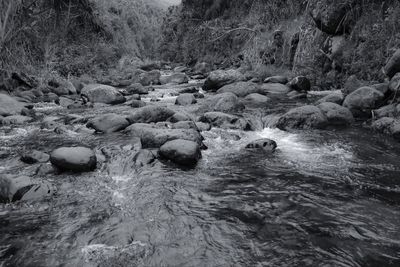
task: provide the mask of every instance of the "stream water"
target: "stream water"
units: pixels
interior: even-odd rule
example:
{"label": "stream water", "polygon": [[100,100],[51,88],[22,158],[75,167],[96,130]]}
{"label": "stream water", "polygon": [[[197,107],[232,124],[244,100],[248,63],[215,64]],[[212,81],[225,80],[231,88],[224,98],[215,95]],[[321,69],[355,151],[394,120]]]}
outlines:
{"label": "stream water", "polygon": [[[67,174],[43,177],[57,187],[57,193],[50,198],[36,202],[7,204],[0,205],[0,266],[315,266],[400,266],[400,144],[389,138],[375,134],[358,126],[340,130],[284,132],[277,129],[267,128],[252,132],[215,129],[203,133],[208,150],[203,151],[203,158],[194,170],[182,170],[169,164],[157,162],[150,167],[134,168],[132,156],[132,140],[123,134],[95,135],[72,131],[59,135],[51,131],[40,130],[39,124],[34,123],[18,128],[0,128],[0,150],[11,152],[11,156],[1,160],[0,173],[32,175],[33,169],[18,160],[19,150],[33,148],[47,152],[61,145],[84,144],[100,149],[106,147],[110,150],[111,158],[93,173],[74,175]],[[265,155],[244,150],[246,143],[261,137],[269,138],[277,141],[278,149],[274,155]],[[112,111],[121,113],[129,110],[128,106],[93,108],[83,112],[88,116]],[[264,110],[272,118],[297,103],[276,103],[273,108]],[[151,96],[163,96],[167,106],[175,99],[168,94],[174,89],[158,88]],[[62,114],[70,112],[48,104],[40,108],[43,112]],[[247,110],[248,116],[256,116],[259,111]],[[73,111],[80,114],[84,111]]]}

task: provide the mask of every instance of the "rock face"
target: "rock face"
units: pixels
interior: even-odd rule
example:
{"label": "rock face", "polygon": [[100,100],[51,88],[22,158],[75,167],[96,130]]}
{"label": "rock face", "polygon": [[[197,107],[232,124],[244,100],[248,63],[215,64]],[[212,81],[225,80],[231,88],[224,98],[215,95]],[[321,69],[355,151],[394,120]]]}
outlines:
{"label": "rock face", "polygon": [[293,129],[320,129],[324,128],[328,125],[328,121],[326,117],[323,113],[319,108],[315,106],[308,105],[292,109],[281,117],[279,119],[276,125],[276,127],[282,130]]}
{"label": "rock face", "polygon": [[93,103],[117,104],[124,103],[126,100],[124,96],[123,97],[121,93],[119,93],[117,89],[111,86],[104,85],[98,84],[90,84],[92,85],[87,85],[82,89],[81,94],[82,95],[88,98],[89,101]]}
{"label": "rock face", "polygon": [[311,90],[311,84],[308,78],[303,76],[300,76],[296,77],[288,83],[288,86],[294,90],[298,91],[299,92],[306,92]]}
{"label": "rock face", "polygon": [[349,31],[351,28],[353,20],[352,19],[353,14],[351,13],[351,9],[355,2],[354,0],[341,0],[337,1],[333,0],[318,0],[312,10],[311,15],[317,27],[322,31],[329,34],[334,35],[339,35]]}
{"label": "rock face", "polygon": [[346,97],[342,105],[347,108],[352,112],[355,117],[369,116],[371,115],[371,111],[377,107],[383,99],[384,95],[380,92],[371,87],[361,87]]}
{"label": "rock face", "polygon": [[149,105],[138,109],[133,112],[128,118],[129,123],[147,123],[167,121],[169,118],[175,114],[175,112],[167,108],[153,105]]}
{"label": "rock face", "polygon": [[254,83],[250,82],[234,82],[236,83],[229,84],[224,86],[217,91],[217,93],[225,93],[229,92],[234,94],[239,97],[244,97],[250,94],[255,93],[259,93],[260,91],[260,86]]}
{"label": "rock face", "polygon": [[182,94],[178,96],[175,103],[177,105],[185,106],[197,103],[197,101],[193,94]]}
{"label": "rock face", "polygon": [[213,126],[225,129],[230,129],[251,130],[251,127],[252,128],[249,122],[242,118],[232,115],[220,112],[209,112],[201,116],[199,120],[201,122],[208,123]]}
{"label": "rock face", "polygon": [[318,105],[318,107],[324,114],[328,120],[329,125],[338,126],[344,126],[349,125],[354,122],[354,118],[352,114],[349,109],[346,108],[337,104],[328,102],[326,102]]}
{"label": "rock face", "polygon": [[400,49],[398,49],[390,59],[384,68],[384,70],[386,74],[389,78],[392,78],[396,73],[400,72]]}
{"label": "rock face", "polygon": [[92,171],[96,169],[97,159],[94,151],[88,148],[84,147],[62,147],[53,151],[50,156],[50,160],[52,164],[62,171],[83,172],[87,172]]}
{"label": "rock face", "polygon": [[230,112],[236,112],[240,111],[244,109],[244,105],[240,103],[238,97],[234,94],[229,92],[227,93],[223,93],[213,96],[204,104],[203,108],[206,112],[207,111]]}
{"label": "rock face", "polygon": [[143,148],[158,148],[167,142],[173,140],[180,139],[192,141],[197,143],[200,145],[202,142],[202,137],[198,131],[191,129],[180,129],[158,128],[153,125],[145,124],[141,123],[137,123],[130,126],[126,129],[126,133],[127,133],[133,137],[137,137],[140,138]]}
{"label": "rock face", "polygon": [[106,114],[97,117],[89,121],[86,126],[95,130],[98,132],[106,133],[110,133],[120,131],[124,129],[130,125],[126,117],[116,114]]}
{"label": "rock face", "polygon": [[187,166],[195,166],[201,157],[201,152],[198,143],[191,141],[178,139],[172,141],[166,142],[160,149],[160,156],[164,158],[168,159],[180,165]]}
{"label": "rock face", "polygon": [[376,131],[386,134],[390,135],[396,139],[396,140],[400,141],[400,120],[393,118],[386,117],[379,119],[372,123],[371,127]]}
{"label": "rock face", "polygon": [[246,144],[246,149],[261,149],[264,151],[269,152],[273,152],[275,151],[277,147],[277,143],[273,140],[269,139],[260,139],[252,142],[247,145]]}
{"label": "rock face", "polygon": [[189,79],[189,77],[184,73],[174,73],[170,75],[162,75],[160,78],[160,83],[163,84],[181,84],[188,83]]}
{"label": "rock face", "polygon": [[203,90],[208,91],[216,91],[225,85],[240,81],[244,81],[245,80],[245,76],[237,70],[229,69],[231,70],[217,70],[210,73],[205,82],[203,86]]}
{"label": "rock face", "polygon": [[6,116],[15,115],[19,115],[24,107],[24,105],[12,97],[5,94],[0,94],[0,116]]}

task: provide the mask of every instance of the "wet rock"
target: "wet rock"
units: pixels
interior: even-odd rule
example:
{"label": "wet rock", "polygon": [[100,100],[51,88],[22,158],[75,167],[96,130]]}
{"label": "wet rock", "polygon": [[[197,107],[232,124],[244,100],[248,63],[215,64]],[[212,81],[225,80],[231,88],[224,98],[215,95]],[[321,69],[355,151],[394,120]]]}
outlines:
{"label": "wet rock", "polygon": [[391,78],[396,75],[395,74],[400,72],[400,49],[398,49],[389,60],[386,65],[385,64],[384,70],[386,74],[389,78]]}
{"label": "wet rock", "polygon": [[149,93],[149,89],[148,87],[144,87],[142,84],[138,83],[133,83],[135,84],[132,84],[125,89],[126,90],[128,94],[133,95],[131,94],[145,95]]}
{"label": "wet rock", "polygon": [[212,127],[211,126],[210,124],[202,122],[196,122],[196,126],[199,131],[201,132],[206,131],[210,131]]}
{"label": "wet rock", "polygon": [[226,129],[252,130],[252,128],[249,122],[244,119],[237,116],[232,115],[220,112],[208,112],[199,118],[199,121],[202,122],[207,123],[215,127]]}
{"label": "wet rock", "polygon": [[377,107],[382,101],[384,97],[382,93],[370,87],[361,87],[346,97],[342,105],[347,108],[352,112],[355,117],[371,116],[371,111]]}
{"label": "wet rock", "polygon": [[200,146],[202,143],[202,137],[198,131],[191,129],[180,129],[158,128],[154,125],[139,123],[130,126],[124,131],[131,136],[140,138],[143,148],[158,148],[167,142],[172,140],[181,139],[192,141],[198,143]]}
{"label": "wet rock", "polygon": [[311,84],[308,78],[304,76],[298,76],[291,80],[288,84],[289,87],[299,92],[307,92],[311,90]]}
{"label": "wet rock", "polygon": [[146,123],[167,121],[169,118],[175,114],[175,112],[165,107],[158,106],[154,105],[149,105],[144,107],[137,109],[128,117],[128,121],[131,123]]}
{"label": "wet rock", "polygon": [[250,94],[257,93],[261,92],[260,91],[260,86],[257,84],[250,82],[234,82],[236,83],[229,84],[224,86],[217,91],[217,93],[227,93],[229,92],[234,94],[239,97],[244,97]]}
{"label": "wet rock", "polygon": [[311,14],[316,26],[322,31],[328,34],[335,35],[340,35],[349,31],[354,22],[353,17],[352,8],[356,2],[355,0],[341,0],[337,1],[329,0],[318,0],[320,1],[315,1],[315,5],[312,7]]}
{"label": "wet rock", "polygon": [[94,103],[117,104],[124,103],[126,100],[124,96],[115,88],[110,86],[98,84],[89,84],[91,85],[87,85],[81,90],[81,95],[86,97],[90,102]]}
{"label": "wet rock", "polygon": [[261,149],[267,152],[275,152],[276,148],[277,148],[277,144],[274,140],[268,139],[260,139],[258,140],[252,141],[252,142],[246,145],[246,149]]}
{"label": "wet rock", "polygon": [[373,111],[373,114],[375,118],[380,119],[378,118],[389,117],[396,117],[400,115],[400,105],[392,104],[381,107],[381,108],[378,109]]}
{"label": "wet rock", "polygon": [[117,132],[123,130],[130,125],[130,124],[126,117],[116,114],[106,114],[97,117],[89,121],[86,126],[89,128],[96,130],[96,132],[108,133]]}
{"label": "wet rock", "polygon": [[261,88],[260,94],[266,95],[269,94],[285,94],[289,92],[290,90],[291,89],[287,86],[279,83],[266,83],[262,85]]}
{"label": "wet rock", "polygon": [[84,147],[62,147],[53,151],[50,156],[50,160],[52,164],[62,171],[83,172],[87,172],[92,171],[96,168],[97,160],[94,151],[88,148]]}
{"label": "wet rock", "polygon": [[283,76],[271,76],[273,77],[269,77],[264,80],[264,83],[272,83],[287,84],[289,81],[287,77]]}
{"label": "wet rock", "polygon": [[134,159],[136,166],[141,167],[152,164],[156,159],[157,158],[154,153],[150,150],[145,149],[141,149],[136,155]]}
{"label": "wet rock", "polygon": [[25,105],[18,101],[14,98],[8,95],[4,94],[0,94],[0,115],[3,116],[17,115],[21,113],[21,110],[25,107],[23,106]]}
{"label": "wet rock", "polygon": [[255,93],[247,95],[244,99],[245,103],[246,106],[259,107],[265,107],[270,102],[270,98],[266,96],[256,93]]}
{"label": "wet rock", "polygon": [[277,122],[276,127],[282,130],[295,129],[319,129],[324,128],[328,125],[328,121],[326,117],[323,113],[319,108],[315,106],[308,105],[289,110],[287,113],[280,117]]}
{"label": "wet rock", "polygon": [[46,153],[40,151],[34,150],[33,150],[23,153],[23,154],[20,159],[21,159],[21,161],[28,164],[43,163],[48,162],[50,158],[50,156]]}
{"label": "wet rock", "polygon": [[162,85],[167,84],[181,84],[188,83],[189,81],[189,77],[184,73],[172,73],[174,74],[166,75],[162,75],[160,78],[160,82]]}
{"label": "wet rock", "polygon": [[41,163],[36,170],[35,175],[39,176],[43,176],[53,174],[55,174],[57,171],[55,167],[53,165],[45,163]]}
{"label": "wet rock", "polygon": [[197,93],[200,91],[195,87],[189,87],[191,88],[186,88],[179,91],[179,94],[183,94],[188,93],[192,94]]}
{"label": "wet rock", "polygon": [[30,117],[25,116],[21,115],[12,115],[14,116],[9,116],[4,118],[2,122],[3,125],[20,125],[31,122],[33,119]]}
{"label": "wet rock", "polygon": [[388,88],[391,92],[396,93],[399,91],[400,91],[400,72],[398,73],[396,73],[392,78],[388,86]]}
{"label": "wet rock", "polygon": [[177,105],[185,106],[197,103],[197,101],[194,96],[193,94],[182,94],[178,96],[175,103]]}
{"label": "wet rock", "polygon": [[329,125],[338,126],[344,126],[352,124],[354,122],[354,118],[350,110],[340,105],[334,103],[326,102],[318,105],[318,106],[324,114],[328,120]]}
{"label": "wet rock", "polygon": [[400,120],[393,118],[384,117],[373,122],[371,126],[375,131],[386,134],[390,135],[397,140],[400,141]]}
{"label": "wet rock", "polygon": [[160,79],[161,75],[160,71],[156,70],[152,70],[152,71],[141,73],[139,76],[139,83],[143,85],[143,86],[156,85],[160,84]]}
{"label": "wet rock", "polygon": [[188,121],[192,120],[190,116],[186,114],[179,112],[177,113],[176,113],[169,118],[168,121],[174,123],[182,121]]}
{"label": "wet rock", "polygon": [[191,141],[180,139],[167,142],[161,147],[159,152],[160,156],[164,158],[172,161],[177,164],[190,167],[196,165],[201,157],[201,153],[200,148],[198,143]]}
{"label": "wet rock", "polygon": [[238,112],[244,109],[244,105],[241,103],[236,95],[230,92],[226,92],[228,93],[221,93],[211,97],[210,98],[201,108],[202,110],[207,111],[229,112]]}
{"label": "wet rock", "polygon": [[245,80],[245,76],[237,70],[231,69],[229,70],[217,70],[210,73],[205,82],[203,86],[203,90],[208,91],[216,91],[225,85],[240,81],[244,81]]}
{"label": "wet rock", "polygon": [[26,176],[20,176],[0,175],[0,203],[5,203],[19,201],[32,201],[39,200],[52,195],[56,192],[56,188],[50,184],[46,182],[34,181],[30,178]]}
{"label": "wet rock", "polygon": [[143,101],[139,100],[133,100],[128,104],[133,108],[139,108],[147,106],[145,105],[147,104]]}
{"label": "wet rock", "polygon": [[327,102],[332,103],[334,103],[340,105],[343,103],[344,97],[343,93],[332,93],[322,98],[315,103],[318,104],[319,104]]}

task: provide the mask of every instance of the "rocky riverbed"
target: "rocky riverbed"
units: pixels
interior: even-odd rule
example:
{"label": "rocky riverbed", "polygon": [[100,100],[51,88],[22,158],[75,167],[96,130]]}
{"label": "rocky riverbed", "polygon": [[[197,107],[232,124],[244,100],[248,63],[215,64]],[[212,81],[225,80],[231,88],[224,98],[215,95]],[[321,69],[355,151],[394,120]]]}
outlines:
{"label": "rocky riverbed", "polygon": [[393,75],[390,83],[347,87],[344,91],[314,91],[307,77],[271,77],[264,81],[258,81],[237,70],[220,70],[209,73],[180,68],[173,70],[141,71],[136,82],[115,79],[104,84],[84,82],[53,81],[45,88],[38,88],[34,81],[23,75],[14,75],[12,80],[19,83],[19,89],[12,94],[0,93],[0,260],[1,266],[298,266],[396,266],[400,265],[399,244],[400,167],[398,107],[395,102],[398,76]]}

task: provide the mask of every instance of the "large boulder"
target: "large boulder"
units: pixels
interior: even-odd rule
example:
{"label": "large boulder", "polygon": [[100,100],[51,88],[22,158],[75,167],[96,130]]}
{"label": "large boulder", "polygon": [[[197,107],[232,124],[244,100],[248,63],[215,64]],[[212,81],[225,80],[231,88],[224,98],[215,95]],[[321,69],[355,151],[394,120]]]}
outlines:
{"label": "large boulder", "polygon": [[260,149],[266,152],[275,152],[275,151],[277,147],[277,143],[273,140],[264,138],[265,139],[260,139],[253,141],[246,145],[245,149],[255,149],[259,150]]}
{"label": "large boulder", "polygon": [[390,135],[396,139],[396,140],[400,141],[400,120],[394,118],[384,117],[373,122],[371,126],[375,131],[386,134]]}
{"label": "large boulder", "polygon": [[250,94],[255,93],[259,93],[260,91],[260,86],[257,84],[250,82],[234,82],[236,83],[229,84],[224,86],[217,91],[217,93],[225,93],[229,92],[234,94],[239,97],[244,97]]}
{"label": "large boulder", "polygon": [[226,129],[252,130],[252,128],[250,123],[246,120],[237,116],[232,115],[220,112],[208,112],[199,118],[200,123],[201,122],[207,123],[215,127]]}
{"label": "large boulder", "polygon": [[0,94],[0,116],[6,116],[15,115],[19,115],[24,107],[24,106],[25,105],[18,101],[14,98],[8,95],[4,94]]}
{"label": "large boulder", "polygon": [[276,127],[282,130],[295,129],[320,129],[325,128],[328,124],[328,120],[321,110],[318,107],[310,105],[294,108],[290,110],[285,114],[279,118],[277,122]]}
{"label": "large boulder", "polygon": [[94,151],[88,148],[84,147],[62,147],[55,150],[51,153],[50,158],[51,163],[61,171],[82,172],[87,172],[92,171],[96,169],[97,159]]}
{"label": "large boulder", "polygon": [[190,167],[196,165],[201,157],[201,153],[200,148],[198,143],[191,141],[180,139],[168,141],[161,147],[159,153],[161,157],[168,159],[180,165],[186,166]]}
{"label": "large boulder", "polygon": [[352,8],[356,1],[354,0],[317,0],[311,10],[311,15],[317,27],[322,31],[328,34],[335,35],[340,35],[346,32],[349,32],[354,21],[354,13],[352,13]]}
{"label": "large boulder", "polygon": [[389,60],[385,66],[384,69],[385,72],[388,77],[391,78],[397,73],[400,72],[400,49],[398,49]]}
{"label": "large boulder", "polygon": [[149,105],[144,107],[136,109],[129,117],[128,115],[128,121],[131,123],[154,123],[159,122],[166,121],[172,116],[176,113],[175,112],[165,107],[158,106],[154,105]]}
{"label": "large boulder", "polygon": [[166,75],[161,75],[160,79],[160,83],[164,85],[165,84],[181,84],[188,83],[189,81],[189,77],[184,73],[172,73],[174,74]]}
{"label": "large boulder", "polygon": [[197,103],[197,101],[193,94],[192,94],[186,93],[188,94],[182,94],[177,97],[175,104],[178,105],[185,106]]}
{"label": "large boulder", "polygon": [[230,112],[238,112],[244,109],[244,105],[240,103],[240,102],[238,98],[235,94],[228,92],[229,93],[224,93],[218,94],[209,98],[202,107],[203,110],[207,111]]}
{"label": "large boulder", "polygon": [[208,91],[216,91],[225,85],[240,81],[244,81],[246,79],[244,75],[240,72],[237,70],[231,69],[229,70],[218,70],[211,72],[204,83],[203,88],[203,90]]}
{"label": "large boulder", "polygon": [[361,87],[346,97],[343,103],[343,106],[349,109],[353,114],[356,117],[370,116],[372,110],[376,108],[382,101],[384,97],[382,93],[371,87]]}
{"label": "large boulder", "polygon": [[116,104],[124,103],[126,100],[124,96],[115,88],[114,87],[100,84],[89,84],[91,85],[86,85],[81,91],[81,95],[86,97],[90,102],[95,103]]}
{"label": "large boulder", "polygon": [[343,87],[343,92],[345,95],[349,95],[350,94],[356,90],[364,86],[367,86],[368,83],[364,81],[358,79],[356,75],[350,75],[352,76],[348,77]]}
{"label": "large boulder", "polygon": [[107,114],[96,117],[88,122],[86,126],[93,129],[97,132],[108,133],[117,132],[123,130],[130,125],[130,124],[125,116],[123,116],[116,114],[114,114],[110,113],[112,114]]}
{"label": "large boulder", "polygon": [[288,85],[290,88],[299,92],[307,92],[311,90],[311,83],[309,79],[307,77],[303,76],[300,76],[296,77],[289,82]]}
{"label": "large boulder", "polygon": [[279,83],[266,83],[262,85],[259,93],[264,95],[271,94],[277,94],[275,95],[285,94],[289,92],[290,90],[291,89],[287,86],[283,84]]}
{"label": "large boulder", "polygon": [[202,137],[198,131],[193,129],[172,129],[164,127],[158,127],[154,125],[140,123],[136,123],[126,128],[125,132],[131,136],[140,138],[143,148],[158,148],[167,142],[173,140],[180,139],[192,141],[198,143],[200,146],[202,143]]}
{"label": "large boulder", "polygon": [[329,125],[338,126],[344,126],[349,125],[354,122],[354,118],[352,114],[349,109],[335,103],[327,102],[325,102],[318,105],[318,106],[324,114],[328,120]]}
{"label": "large boulder", "polygon": [[151,70],[153,71],[145,72],[139,74],[139,84],[140,82],[143,86],[156,85],[160,84],[160,79],[161,75],[160,71],[156,70]]}

